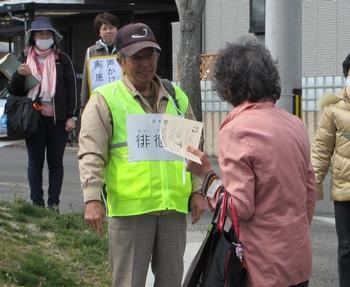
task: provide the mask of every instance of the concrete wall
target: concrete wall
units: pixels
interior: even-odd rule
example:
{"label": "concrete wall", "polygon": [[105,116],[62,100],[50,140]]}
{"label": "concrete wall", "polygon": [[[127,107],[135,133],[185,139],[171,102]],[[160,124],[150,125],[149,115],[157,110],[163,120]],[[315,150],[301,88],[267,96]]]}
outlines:
{"label": "concrete wall", "polygon": [[[310,76],[339,75],[342,61],[349,52],[350,42],[350,31],[347,27],[347,23],[350,16],[350,0],[304,0],[302,17],[303,27],[302,31],[303,55],[302,61],[303,65],[302,76]],[[249,1],[239,0],[213,0],[207,2],[204,18],[204,31],[205,35],[203,41],[204,52],[208,53],[217,51],[224,46],[227,41],[233,41],[240,36],[249,34]]]}
{"label": "concrete wall", "polygon": [[[350,0],[304,0],[302,6],[302,76],[309,76],[341,75],[341,63],[350,51],[350,29],[348,29],[348,22],[350,18]],[[206,7],[203,19],[203,53],[215,53],[220,49],[224,47],[226,42],[236,40],[238,37],[249,34],[249,0],[211,0],[206,2]]]}
{"label": "concrete wall", "polygon": [[[249,34],[248,32],[249,28],[249,0],[211,0],[206,2],[206,7],[203,15],[202,36],[202,53],[217,53],[221,48],[225,47],[226,42],[232,42],[241,36]],[[180,35],[178,22],[174,22],[172,25],[173,47],[173,80],[177,82],[177,74],[176,70],[177,66],[177,57],[179,49],[179,45]]]}
{"label": "concrete wall", "polygon": [[249,26],[249,0],[212,0],[206,1],[206,5],[204,17],[203,34],[204,32],[203,43],[204,53],[214,53],[225,46],[225,42],[230,42],[235,40],[239,37],[248,34]]}
{"label": "concrete wall", "polygon": [[[350,52],[350,31],[348,24],[350,17],[350,0],[303,0],[302,7],[302,76],[307,83],[310,76],[317,79],[324,76],[329,79],[342,75],[342,61]],[[202,43],[203,53],[217,53],[221,48],[225,47],[225,43],[235,41],[239,36],[249,35],[249,0],[211,0],[206,2],[206,7],[203,19],[203,39]],[[318,124],[317,100],[322,96],[322,92],[332,91],[337,93],[343,85],[338,83],[341,79],[339,78],[331,84],[327,84],[324,80],[324,87],[316,85],[311,94],[308,90],[308,84],[303,85],[303,104],[305,108],[303,115],[303,119],[312,141]],[[210,110],[206,108],[207,99],[202,89],[203,114],[205,141],[205,151],[211,155],[216,155],[217,140],[219,125],[227,113],[227,108]],[[172,25],[173,37],[173,62],[174,68],[173,79],[176,80],[176,72],[179,37],[179,26],[177,22]],[[314,108],[310,108],[308,103],[314,101]],[[263,41],[263,37],[260,37],[259,41]]]}
{"label": "concrete wall", "polygon": [[347,27],[350,16],[350,0],[344,0],[332,1],[328,0],[303,0],[303,13],[302,17],[303,21],[302,40],[303,45],[302,66],[302,72],[303,76],[342,75],[341,63],[350,51],[350,31]]}

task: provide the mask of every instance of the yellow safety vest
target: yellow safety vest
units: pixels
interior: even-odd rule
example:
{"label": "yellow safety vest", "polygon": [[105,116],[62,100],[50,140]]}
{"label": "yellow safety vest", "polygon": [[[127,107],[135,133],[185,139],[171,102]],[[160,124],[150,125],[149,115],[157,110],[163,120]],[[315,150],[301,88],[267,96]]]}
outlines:
{"label": "yellow safety vest", "polygon": [[[112,115],[113,127],[113,134],[109,151],[109,159],[105,171],[105,180],[107,192],[107,198],[108,216],[125,216],[138,215],[156,211],[171,210],[175,210],[182,213],[188,213],[188,201],[192,186],[190,173],[186,172],[185,182],[183,176],[185,166],[183,160],[163,161],[150,161],[128,162],[127,131],[127,116],[130,114],[146,114],[141,106],[125,86],[121,80],[118,81],[98,87],[95,91],[103,96],[109,108]],[[188,106],[188,99],[184,92],[179,88],[175,86],[176,96],[182,113],[186,113]],[[177,115],[178,114],[174,103],[170,97],[165,113]]]}

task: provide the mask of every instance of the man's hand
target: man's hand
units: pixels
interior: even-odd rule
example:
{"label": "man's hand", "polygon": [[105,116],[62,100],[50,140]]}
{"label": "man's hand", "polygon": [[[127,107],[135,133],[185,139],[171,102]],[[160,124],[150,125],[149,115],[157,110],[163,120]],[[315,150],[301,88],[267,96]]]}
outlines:
{"label": "man's hand", "polygon": [[87,223],[96,231],[101,235],[102,235],[103,231],[103,224],[105,217],[105,212],[103,207],[100,201],[96,200],[92,200],[94,201],[90,201],[85,204],[85,212],[84,217]]}
{"label": "man's hand", "polygon": [[65,123],[65,130],[68,132],[72,131],[76,126],[76,124],[75,120],[72,119],[74,118],[68,118]]}
{"label": "man's hand", "polygon": [[192,161],[188,161],[187,166],[187,170],[192,173],[204,179],[207,174],[212,170],[212,167],[207,155],[204,152],[194,148],[188,145],[187,150],[188,151],[195,155],[199,157],[202,163],[202,165]]}
{"label": "man's hand", "polygon": [[194,224],[198,222],[201,216],[205,211],[207,208],[207,203],[205,198],[204,195],[203,195],[199,193],[193,193],[191,196],[191,200],[190,204],[192,216],[192,224]]}

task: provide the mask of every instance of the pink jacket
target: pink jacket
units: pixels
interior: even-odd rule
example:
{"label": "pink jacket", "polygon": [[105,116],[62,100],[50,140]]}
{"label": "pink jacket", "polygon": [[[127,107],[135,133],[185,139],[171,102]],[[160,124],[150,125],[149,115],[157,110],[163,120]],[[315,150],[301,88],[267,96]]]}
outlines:
{"label": "pink jacket", "polygon": [[310,227],[315,205],[315,182],[313,170],[310,161],[310,150],[308,136],[303,124],[298,118],[277,107],[270,101],[257,103],[244,103],[235,108],[222,123],[219,138],[219,165],[224,186],[230,194],[239,219],[241,231],[240,239],[243,245],[245,262],[249,273],[248,286],[255,287],[285,287],[303,282],[310,279],[312,266],[312,257],[310,237]]}

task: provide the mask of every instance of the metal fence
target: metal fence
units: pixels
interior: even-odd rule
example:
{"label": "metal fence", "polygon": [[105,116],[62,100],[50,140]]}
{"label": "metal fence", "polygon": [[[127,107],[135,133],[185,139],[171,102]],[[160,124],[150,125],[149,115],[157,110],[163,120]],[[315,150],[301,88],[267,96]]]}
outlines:
{"label": "metal fence", "polygon": [[344,85],[345,80],[343,76],[311,76],[307,77],[302,77],[302,107],[303,111],[308,112],[313,112],[318,111],[318,107],[317,102],[323,95],[330,92],[339,93]]}
{"label": "metal fence", "polygon": [[[317,128],[318,118],[318,100],[325,94],[329,92],[339,93],[343,87],[345,80],[343,76],[311,76],[302,78],[302,119],[309,133],[310,141],[312,141]],[[211,156],[217,156],[217,141],[220,124],[232,108],[230,105],[222,101],[212,87],[211,81],[201,81],[201,93],[204,128],[204,150]]]}

